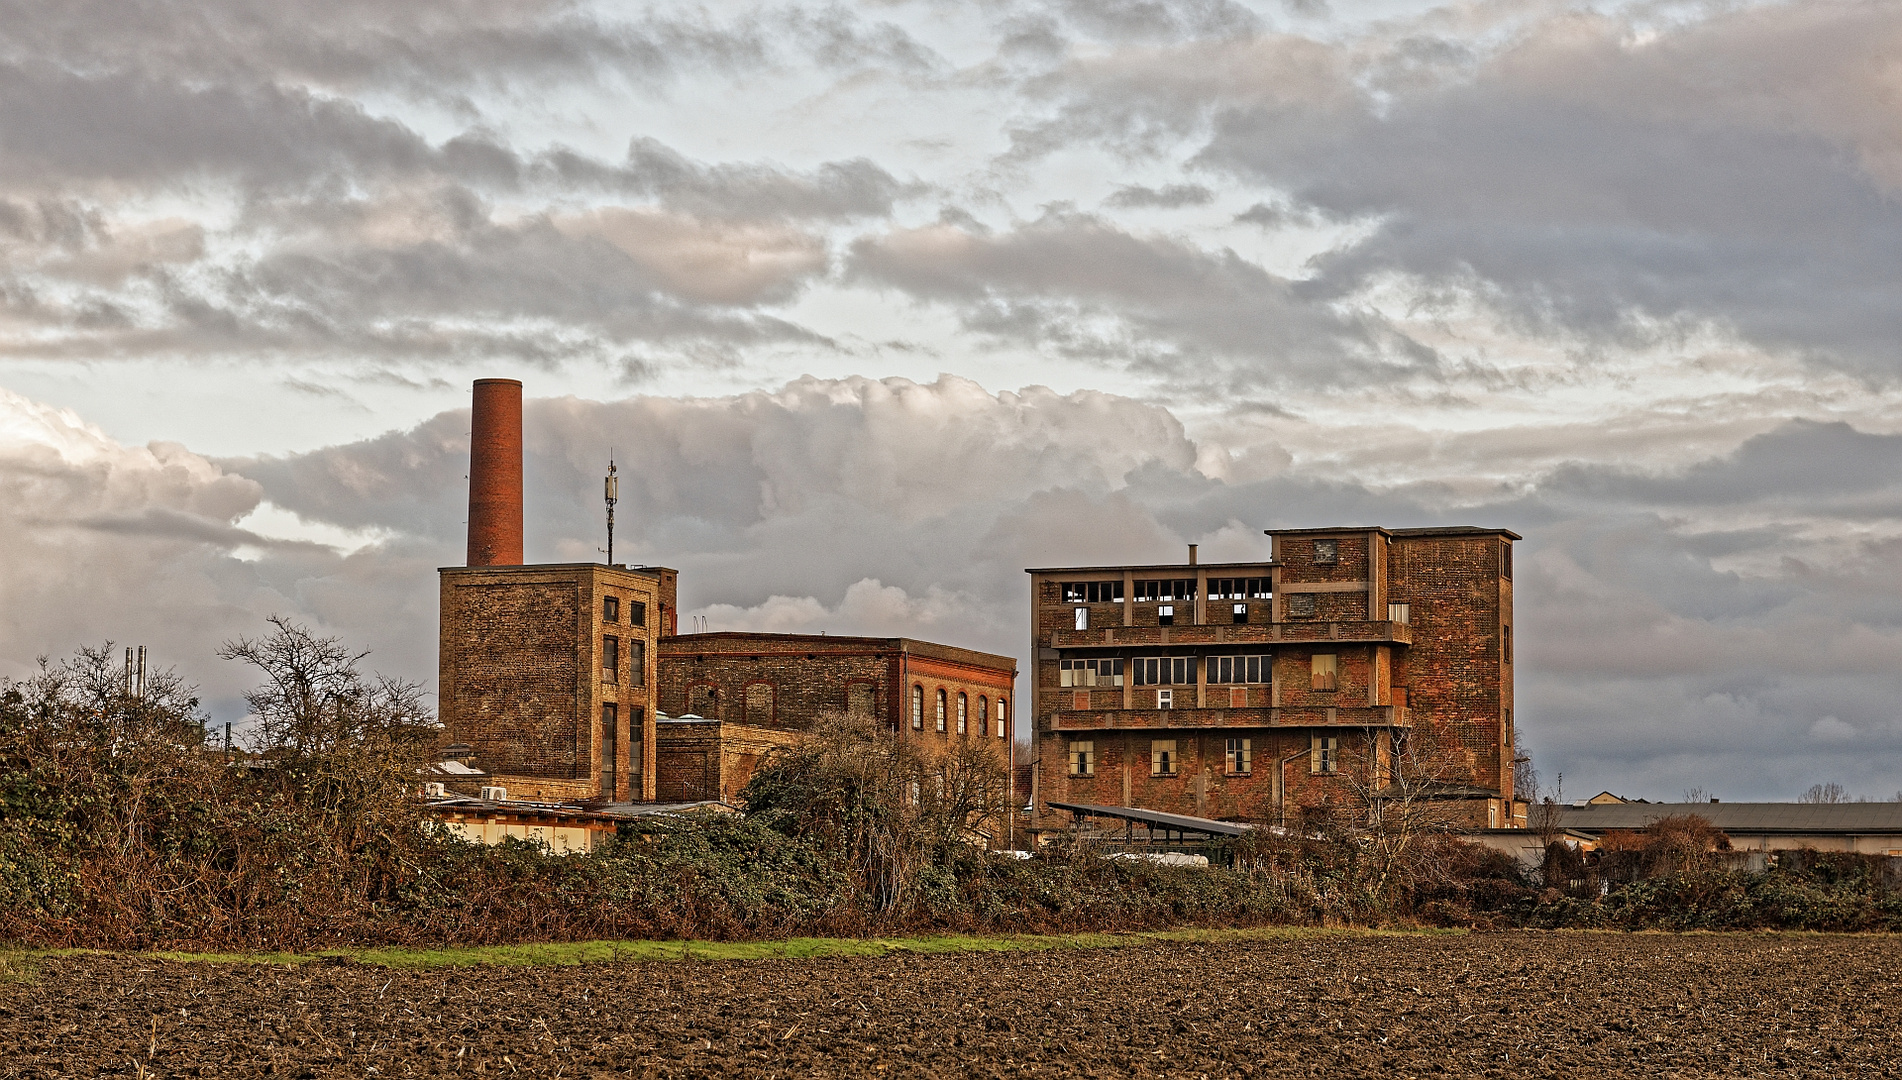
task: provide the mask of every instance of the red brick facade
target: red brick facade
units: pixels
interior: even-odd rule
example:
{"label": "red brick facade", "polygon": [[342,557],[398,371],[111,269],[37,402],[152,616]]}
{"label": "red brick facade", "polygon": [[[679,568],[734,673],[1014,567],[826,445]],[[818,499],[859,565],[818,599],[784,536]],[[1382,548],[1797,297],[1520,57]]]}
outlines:
{"label": "red brick facade", "polygon": [[471,763],[490,775],[483,783],[506,787],[510,798],[653,800],[656,782],[654,755],[644,751],[655,744],[654,703],[661,633],[674,606],[676,572],[665,568],[631,569],[593,563],[441,568],[440,575],[439,708],[446,742],[473,747]]}
{"label": "red brick facade", "polygon": [[1511,544],[1519,537],[1499,529],[1383,529],[1273,531],[1274,559],[1263,563],[1031,569],[1037,824],[1054,827],[1065,819],[1047,811],[1049,801],[1129,806],[1208,817],[1270,820],[1307,806],[1344,805],[1378,787],[1393,766],[1396,737],[1432,749],[1432,779],[1465,799],[1475,824],[1514,824],[1510,711]]}

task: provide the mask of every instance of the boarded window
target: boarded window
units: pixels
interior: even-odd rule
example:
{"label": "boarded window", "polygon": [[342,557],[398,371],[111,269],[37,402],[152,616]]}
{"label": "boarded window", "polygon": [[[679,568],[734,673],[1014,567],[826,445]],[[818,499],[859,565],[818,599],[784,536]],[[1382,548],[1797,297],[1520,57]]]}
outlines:
{"label": "boarded window", "polygon": [[967,717],[968,699],[966,694],[961,693],[957,696],[956,717],[956,732],[962,736],[968,733],[968,721]]}
{"label": "boarded window", "polygon": [[1314,542],[1314,549],[1313,562],[1317,565],[1333,565],[1339,563],[1339,541],[1334,539],[1319,539]]}
{"label": "boarded window", "polygon": [[1338,675],[1337,664],[1338,658],[1336,654],[1314,654],[1311,661],[1311,688],[1316,691],[1333,691],[1337,689]]}
{"label": "boarded window", "polygon": [[620,660],[620,640],[613,636],[607,636],[603,638],[602,657],[602,680],[607,683],[618,683]]}
{"label": "boarded window", "polygon": [[774,687],[767,683],[751,683],[745,689],[744,705],[745,723],[764,725],[773,723],[776,693]]}
{"label": "boarded window", "polygon": [[1124,662],[1121,658],[1083,658],[1079,659],[1063,659],[1059,661],[1060,687],[1068,687],[1123,686]]}
{"label": "boarded window", "polygon": [[619,619],[619,611],[620,603],[618,598],[611,596],[603,598],[602,604],[603,616],[603,621],[607,623],[617,623]]}
{"label": "boarded window", "polygon": [[920,685],[914,685],[911,696],[911,726],[913,730],[923,730],[924,714],[924,688]]}
{"label": "boarded window", "polygon": [[1290,618],[1313,618],[1316,613],[1316,600],[1314,594],[1293,594],[1288,597],[1288,614]]}
{"label": "boarded window", "polygon": [[1176,775],[1178,766],[1176,740],[1151,740],[1151,776],[1166,777]]}
{"label": "boarded window", "polygon": [[936,732],[945,732],[947,728],[947,692],[941,689],[936,694],[936,705],[935,728]]}
{"label": "boarded window", "polygon": [[1229,775],[1243,776],[1252,774],[1252,740],[1245,738],[1231,738],[1226,740],[1225,761],[1225,772]]}
{"label": "boarded window", "polygon": [[1313,736],[1310,756],[1311,772],[1318,774],[1332,774],[1338,771],[1338,738],[1334,736],[1317,735]]}
{"label": "boarded window", "polygon": [[1070,776],[1081,777],[1094,776],[1095,770],[1094,745],[1092,741],[1070,741],[1068,759],[1069,766],[1068,771]]}

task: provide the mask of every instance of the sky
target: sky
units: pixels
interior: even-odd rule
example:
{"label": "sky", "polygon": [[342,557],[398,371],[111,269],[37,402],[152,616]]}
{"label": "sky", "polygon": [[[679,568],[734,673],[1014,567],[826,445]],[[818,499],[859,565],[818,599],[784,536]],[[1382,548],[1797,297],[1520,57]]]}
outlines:
{"label": "sky", "polygon": [[527,388],[528,558],[598,560],[600,477],[611,454],[622,472],[616,557],[680,568],[684,626],[921,636],[1027,658],[1027,566],[1268,555],[1267,527],[1475,525],[1517,531],[1517,725],[1550,793],[1779,800],[1831,781],[1872,799],[1902,794],[1902,2],[1015,0],[646,4],[553,0],[0,0],[0,676],[105,640],[142,645],[197,686],[212,721],[242,720],[246,674],[214,653],[281,613],[368,651],[373,669],[434,684],[437,567],[462,560],[469,381],[514,376]]}

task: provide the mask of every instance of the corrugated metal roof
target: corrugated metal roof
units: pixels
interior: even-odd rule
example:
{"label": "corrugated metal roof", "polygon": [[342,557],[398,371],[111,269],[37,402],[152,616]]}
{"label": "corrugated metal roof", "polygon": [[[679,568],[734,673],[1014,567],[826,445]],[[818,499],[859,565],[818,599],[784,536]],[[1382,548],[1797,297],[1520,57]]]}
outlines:
{"label": "corrugated metal roof", "polygon": [[1144,824],[1154,827],[1179,831],[1201,832],[1213,835],[1239,836],[1255,828],[1249,824],[1217,821],[1193,816],[1172,814],[1131,807],[1119,807],[1084,804],[1072,804],[1050,801],[1047,806],[1085,817],[1104,817]]}
{"label": "corrugated metal roof", "polygon": [[[1615,829],[1641,829],[1660,818],[1697,814],[1725,832],[1824,833],[1902,833],[1902,802],[1836,803],[1630,803],[1559,807],[1558,826],[1597,833]],[[1534,806],[1530,814],[1536,818],[1542,808]]]}

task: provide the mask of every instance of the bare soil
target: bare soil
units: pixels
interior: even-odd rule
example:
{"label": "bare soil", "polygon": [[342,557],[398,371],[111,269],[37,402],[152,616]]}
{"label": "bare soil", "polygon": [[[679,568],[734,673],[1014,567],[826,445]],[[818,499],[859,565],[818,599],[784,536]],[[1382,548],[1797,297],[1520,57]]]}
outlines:
{"label": "bare soil", "polygon": [[560,967],[394,970],[345,962],[286,966],[192,963],[100,956],[43,959],[36,979],[0,985],[0,1077],[125,1076],[393,1077],[398,1076],[742,1077],[1307,1076],[1902,1076],[1902,938],[1871,936],[1500,934],[1458,936],[1325,935],[1219,944],[1142,944],[1127,948],[821,960],[629,962]]}

